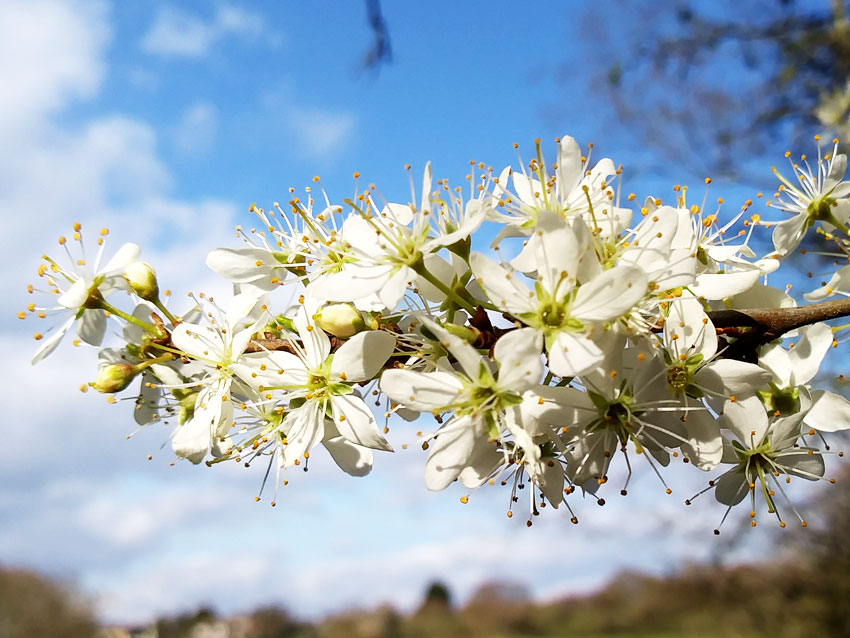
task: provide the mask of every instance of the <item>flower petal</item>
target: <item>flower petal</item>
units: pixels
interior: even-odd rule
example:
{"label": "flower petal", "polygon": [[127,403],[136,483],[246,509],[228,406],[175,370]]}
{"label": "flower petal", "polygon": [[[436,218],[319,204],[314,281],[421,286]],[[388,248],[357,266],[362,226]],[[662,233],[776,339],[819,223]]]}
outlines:
{"label": "flower petal", "polygon": [[392,451],[392,447],[381,434],[371,411],[360,397],[355,394],[335,395],[330,397],[331,408],[334,424],[341,435],[353,443],[369,448],[388,451]]}
{"label": "flower petal", "polygon": [[470,257],[470,266],[475,277],[491,301],[508,312],[515,314],[526,312],[534,308],[533,300],[534,294],[529,288],[517,280],[517,273],[494,262],[480,253],[473,253]]}
{"label": "flower petal", "polygon": [[443,411],[453,404],[464,388],[455,375],[447,372],[419,372],[408,370],[393,369],[383,372],[380,381],[380,390],[393,401],[421,412]]}
{"label": "flower petal", "polygon": [[670,353],[677,356],[684,355],[689,357],[695,354],[702,354],[705,360],[710,359],[715,353],[717,349],[717,340],[715,328],[705,312],[700,302],[694,296],[684,296],[670,301],[670,309],[669,314],[665,321],[663,330],[665,345]]}
{"label": "flower petal", "polygon": [[69,309],[74,310],[82,307],[88,297],[88,283],[85,279],[81,278],[75,281],[68,290],[58,297],[57,302],[62,306]]}
{"label": "flower petal", "polygon": [[271,268],[280,266],[276,260],[272,262],[274,255],[267,250],[255,247],[235,248],[216,248],[206,256],[206,265],[212,270],[221,276],[231,281],[239,283],[254,282],[267,276]]}
{"label": "flower petal", "polygon": [[108,262],[98,273],[105,274],[124,269],[131,263],[138,260],[141,250],[137,244],[131,243],[124,243]]}
{"label": "flower petal", "polygon": [[333,378],[353,382],[358,382],[372,379],[378,375],[383,365],[394,351],[396,342],[396,337],[387,331],[377,330],[360,332],[349,339],[334,353],[331,368],[331,374]]}
{"label": "flower petal", "polygon": [[740,396],[745,396],[752,393],[770,382],[772,377],[771,373],[757,365],[731,359],[715,359],[700,368],[694,376],[694,381],[699,388],[720,396],[728,397],[733,395]]}
{"label": "flower petal", "polygon": [[744,474],[735,468],[725,473],[716,481],[714,493],[717,501],[728,506],[733,506],[741,502],[749,492],[748,484]]}
{"label": "flower petal", "polygon": [[812,393],[813,404],[810,410],[806,413],[804,421],[806,425],[822,432],[834,432],[850,429],[850,403],[846,398],[828,391],[819,390]]}
{"label": "flower petal", "polygon": [[618,318],[633,308],[643,297],[647,290],[648,281],[645,272],[639,268],[631,266],[614,266],[580,287],[571,309],[572,316],[585,321],[606,321]]}
{"label": "flower petal", "polygon": [[566,332],[561,332],[556,337],[548,352],[549,358],[549,366],[552,372],[561,377],[572,377],[577,376],[591,369],[604,358],[604,353],[594,341],[586,337]]}
{"label": "flower petal", "polygon": [[815,376],[820,368],[820,364],[831,346],[833,341],[833,335],[831,327],[824,323],[816,323],[799,329],[801,336],[794,347],[789,351],[788,356],[793,373],[793,385],[801,385],[807,383]]}
{"label": "flower petal", "polygon": [[369,449],[355,444],[340,436],[322,439],[322,443],[328,451],[335,462],[343,471],[352,476],[359,477],[364,476],[370,473],[373,465],[373,452]]}
{"label": "flower petal", "polygon": [[501,337],[494,346],[494,358],[499,364],[499,385],[504,388],[519,393],[535,385],[539,382],[543,372],[543,364],[541,358],[543,347],[543,334],[533,328],[524,328],[509,332]]}
{"label": "flower petal", "polygon": [[444,489],[454,481],[464,469],[468,467],[477,447],[481,445],[490,445],[482,428],[476,427],[469,417],[462,417],[452,421],[439,431],[434,439],[430,444],[430,452],[425,467],[425,480],[426,486],[429,490],[438,491]]}
{"label": "flower petal", "polygon": [[62,326],[54,331],[48,338],[44,340],[33,355],[31,362],[32,366],[36,364],[54,351],[61,341],[64,336],[73,324],[75,320],[74,316],[70,316]]}
{"label": "flower petal", "polygon": [[760,445],[768,429],[768,418],[761,400],[755,395],[734,401],[725,401],[723,413],[719,420],[720,426],[729,430],[746,446],[752,448]]}
{"label": "flower petal", "polygon": [[77,334],[83,341],[91,345],[98,346],[102,343],[106,328],[106,317],[104,312],[100,310],[93,310],[85,309],[77,320]]}

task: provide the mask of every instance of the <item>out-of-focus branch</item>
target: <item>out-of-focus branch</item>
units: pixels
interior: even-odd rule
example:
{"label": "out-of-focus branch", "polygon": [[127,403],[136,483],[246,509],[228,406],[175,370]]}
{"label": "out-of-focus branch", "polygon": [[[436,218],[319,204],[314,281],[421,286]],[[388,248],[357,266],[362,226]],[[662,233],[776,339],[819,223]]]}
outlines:
{"label": "out-of-focus branch", "polygon": [[373,35],[373,39],[371,45],[364,55],[363,60],[363,66],[366,68],[376,68],[385,63],[390,63],[392,60],[392,52],[389,31],[381,10],[380,0],[365,0],[366,6],[368,23]]}

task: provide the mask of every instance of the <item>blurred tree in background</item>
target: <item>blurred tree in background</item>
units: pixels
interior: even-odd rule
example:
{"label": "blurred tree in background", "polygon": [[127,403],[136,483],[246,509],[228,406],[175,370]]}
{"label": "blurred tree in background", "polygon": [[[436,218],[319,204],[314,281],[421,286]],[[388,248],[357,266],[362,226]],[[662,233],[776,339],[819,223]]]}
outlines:
{"label": "blurred tree in background", "polygon": [[823,490],[814,508],[813,530],[799,530],[792,540],[795,550],[807,560],[812,577],[813,592],[824,605],[823,622],[826,636],[850,636],[850,614],[847,610],[847,605],[850,600],[850,467],[845,466],[837,480],[837,485],[832,489]]}
{"label": "blurred tree in background", "polygon": [[[602,86],[623,122],[649,144],[697,169],[729,175],[740,169],[741,161],[776,146],[778,140],[789,147],[798,147],[814,133],[829,129],[845,139],[850,138],[850,6],[846,0],[761,0],[741,1],[659,0],[648,11],[645,2],[621,6],[618,20],[600,20],[597,6],[587,10],[588,57],[596,62]],[[562,68],[562,74],[575,67],[573,59]]]}
{"label": "blurred tree in background", "polygon": [[90,638],[94,636],[98,627],[88,603],[70,587],[25,570],[0,567],[0,638]]}

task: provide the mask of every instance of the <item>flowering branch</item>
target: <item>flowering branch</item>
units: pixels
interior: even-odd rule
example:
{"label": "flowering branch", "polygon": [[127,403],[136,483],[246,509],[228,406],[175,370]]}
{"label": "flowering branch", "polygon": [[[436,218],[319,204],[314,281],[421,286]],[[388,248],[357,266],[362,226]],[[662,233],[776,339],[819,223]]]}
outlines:
{"label": "flowering branch", "polygon": [[[61,327],[35,336],[41,342],[32,363],[49,355],[73,326],[81,341],[100,347],[108,319],[121,325],[122,346],[101,348],[94,390],[115,395],[139,379],[134,417],[138,424],[168,423],[174,455],[196,464],[265,461],[276,494],[290,468],[306,465],[319,444],[348,475],[369,474],[376,453],[393,451],[387,437],[391,418],[434,420],[432,426],[417,426],[420,447],[426,451],[425,486],[438,491],[457,481],[469,491],[498,482],[512,486],[508,516],[512,516],[518,490],[529,484],[528,525],[544,505],[571,511],[577,491],[605,503],[597,494],[613,475],[612,464],[621,456],[626,476],[619,493],[626,495],[636,457],[647,463],[670,494],[661,472],[675,458],[714,475],[707,487],[728,509],[748,498],[754,524],[758,500],[784,525],[775,496],[784,490],[777,477],[822,480],[825,470],[822,434],[850,428],[850,401],[810,385],[840,330],[822,322],[850,314],[850,297],[793,308],[793,299],[765,282],[813,227],[850,254],[850,242],[842,237],[850,225],[850,181],[845,181],[846,159],[836,151],[819,157],[815,169],[791,164],[797,181],[783,178],[771,207],[791,215],[780,222],[762,222],[759,215],[719,223],[719,212],[688,205],[683,188],[672,206],[650,197],[637,211],[622,206],[616,184],[622,171],[607,158],[593,164],[572,138],[558,139],[557,161],[548,166],[538,141],[531,163],[497,172],[474,163],[469,197],[424,170],[420,195],[405,203],[385,202],[373,185],[339,205],[323,192],[321,209],[311,193],[268,211],[252,206],[263,231],[240,232],[244,246],[210,251],[206,265],[235,284],[236,295],[222,308],[201,293],[183,313],[167,307],[152,266],[138,261],[139,247],[126,243],[103,268],[104,230],[95,261],[72,257],[67,269],[48,257],[39,270],[53,307],[30,305],[19,316],[66,315]],[[844,267],[809,299],[850,294],[850,272]],[[756,228],[772,225],[773,251],[759,259],[749,242]],[[472,249],[484,221],[499,227],[492,245],[499,259]],[[298,303],[272,311],[281,287],[295,293]],[[136,305],[126,311],[106,298],[123,290]],[[72,237],[83,253],[80,225]],[[381,427],[371,405],[379,406]]]}

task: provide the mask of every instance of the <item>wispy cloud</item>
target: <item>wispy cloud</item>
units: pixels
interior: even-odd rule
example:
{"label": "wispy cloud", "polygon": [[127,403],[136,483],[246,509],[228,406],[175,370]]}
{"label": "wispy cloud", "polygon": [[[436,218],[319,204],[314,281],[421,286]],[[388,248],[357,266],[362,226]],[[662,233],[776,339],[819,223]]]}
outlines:
{"label": "wispy cloud", "polygon": [[171,7],[161,7],[156,14],[152,27],[142,39],[142,48],[145,52],[166,57],[200,58],[206,56],[220,40],[229,36],[258,37],[264,28],[264,22],[261,16],[239,8],[223,4],[218,6],[214,16],[207,20],[185,11]]}
{"label": "wispy cloud", "polygon": [[204,102],[195,104],[186,109],[175,128],[172,140],[175,147],[179,152],[185,155],[194,155],[204,153],[210,150],[214,144],[219,125],[219,116],[217,108],[212,104]]}
{"label": "wispy cloud", "polygon": [[71,99],[89,97],[98,90],[105,72],[101,53],[110,35],[102,2],[70,2],[59,0],[4,0],[0,5],[0,79],[4,88],[0,106],[0,144],[7,142],[9,137],[32,133],[32,127],[41,122],[46,115],[55,112]]}
{"label": "wispy cloud", "polygon": [[313,108],[296,108],[289,115],[289,124],[292,132],[302,150],[312,157],[322,160],[330,159],[350,143],[355,130],[356,118],[351,113]]}

